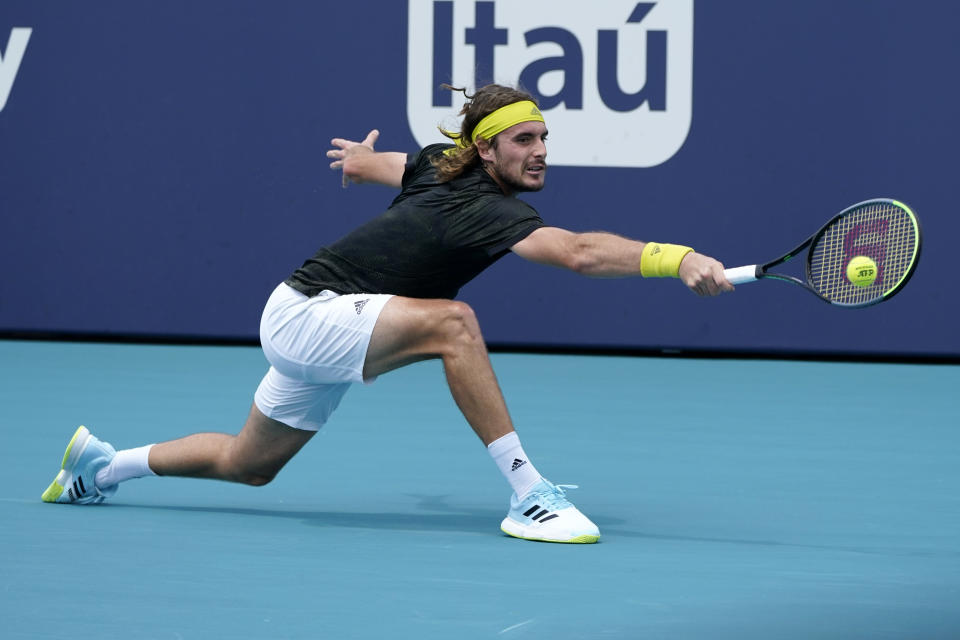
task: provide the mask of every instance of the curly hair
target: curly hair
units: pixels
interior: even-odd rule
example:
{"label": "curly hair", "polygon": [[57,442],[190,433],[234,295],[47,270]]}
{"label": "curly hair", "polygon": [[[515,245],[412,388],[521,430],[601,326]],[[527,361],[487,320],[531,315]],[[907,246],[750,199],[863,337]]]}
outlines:
{"label": "curly hair", "polygon": [[[433,158],[432,163],[436,170],[437,179],[441,182],[449,182],[480,162],[478,151],[471,137],[474,129],[481,120],[496,110],[513,103],[527,100],[537,103],[536,99],[530,94],[522,90],[495,84],[487,85],[479,89],[472,95],[468,95],[465,88],[458,88],[444,83],[442,87],[452,91],[461,92],[468,101],[462,108],[459,115],[463,116],[461,123],[461,134],[468,146],[460,148],[449,154],[443,154]],[[456,133],[452,134],[442,129],[445,136],[455,139]],[[490,143],[496,147],[496,135]]]}

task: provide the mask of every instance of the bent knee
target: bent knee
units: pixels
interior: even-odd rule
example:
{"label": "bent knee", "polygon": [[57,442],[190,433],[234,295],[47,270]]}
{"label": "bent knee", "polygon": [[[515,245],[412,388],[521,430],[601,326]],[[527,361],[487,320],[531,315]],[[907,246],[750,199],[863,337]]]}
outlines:
{"label": "bent knee", "polygon": [[268,484],[276,477],[277,473],[267,474],[256,472],[245,472],[238,476],[238,482],[251,486],[258,487],[264,486]]}
{"label": "bent knee", "polygon": [[260,465],[254,465],[247,461],[228,458],[222,462],[223,468],[222,476],[234,482],[258,487],[269,484],[278,474],[282,467],[276,467]]}
{"label": "bent knee", "polygon": [[481,339],[479,324],[475,312],[468,304],[458,301],[451,301],[446,310],[442,325],[442,330],[445,338],[449,341],[456,343],[473,342]]}
{"label": "bent knee", "polygon": [[275,474],[271,475],[255,474],[247,474],[242,481],[243,483],[252,487],[261,487],[270,483],[278,476]]}
{"label": "bent knee", "polygon": [[251,469],[245,469],[241,467],[232,467],[222,475],[231,481],[255,487],[261,487],[271,482],[277,477],[277,473],[268,472],[264,473],[263,471]]}

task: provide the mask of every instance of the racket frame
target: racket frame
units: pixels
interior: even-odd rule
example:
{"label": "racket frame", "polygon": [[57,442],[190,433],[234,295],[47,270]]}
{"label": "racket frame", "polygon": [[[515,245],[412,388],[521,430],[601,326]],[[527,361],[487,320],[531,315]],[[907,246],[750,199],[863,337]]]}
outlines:
{"label": "racket frame", "polygon": [[[873,198],[848,206],[831,218],[817,231],[793,249],[780,257],[766,263],[726,269],[724,273],[733,284],[740,284],[763,279],[773,279],[792,283],[800,286],[828,304],[849,308],[860,308],[874,305],[890,298],[902,289],[911,278],[919,260],[922,244],[922,234],[919,220],[911,207],[896,199],[884,198]],[[899,282],[881,295],[861,303],[844,303],[832,300],[822,294],[812,285],[811,262],[813,256],[812,252],[808,252],[804,270],[806,281],[787,274],[767,272],[772,268],[790,261],[803,251],[817,242],[835,222],[853,210],[863,206],[875,204],[891,204],[907,211],[914,226],[916,238],[914,253],[909,267]]]}

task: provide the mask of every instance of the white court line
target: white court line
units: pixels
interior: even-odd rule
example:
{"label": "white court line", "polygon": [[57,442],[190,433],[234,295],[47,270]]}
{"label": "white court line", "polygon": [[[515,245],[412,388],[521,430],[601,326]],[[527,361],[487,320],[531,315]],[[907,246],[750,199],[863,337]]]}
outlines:
{"label": "white court line", "polygon": [[518,628],[534,622],[535,619],[530,619],[525,621],[515,624],[504,629],[499,632],[499,635],[506,633]]}

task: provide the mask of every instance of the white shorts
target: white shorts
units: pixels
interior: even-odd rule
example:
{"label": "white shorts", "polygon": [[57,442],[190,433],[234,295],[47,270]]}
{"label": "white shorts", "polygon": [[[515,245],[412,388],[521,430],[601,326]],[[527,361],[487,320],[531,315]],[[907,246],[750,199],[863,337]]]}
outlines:
{"label": "white shorts", "polygon": [[351,384],[363,382],[363,367],[372,332],[383,307],[392,296],[384,294],[356,294],[340,295],[328,290],[310,298],[285,284],[280,284],[268,299],[261,319],[260,338],[264,353],[271,366],[257,389],[254,400],[257,407],[266,416],[298,429],[317,430],[323,426]]}

